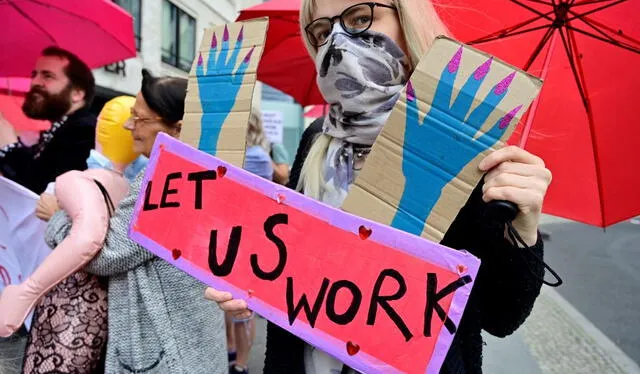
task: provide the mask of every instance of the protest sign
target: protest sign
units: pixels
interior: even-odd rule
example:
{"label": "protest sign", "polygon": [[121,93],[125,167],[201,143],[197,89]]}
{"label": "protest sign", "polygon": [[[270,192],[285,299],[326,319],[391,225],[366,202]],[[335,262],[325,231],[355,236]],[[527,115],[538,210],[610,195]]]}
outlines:
{"label": "protest sign", "polygon": [[256,72],[263,51],[268,22],[266,18],[217,26],[212,29],[206,29],[189,77],[188,89],[185,101],[185,112],[181,134],[181,140],[206,153],[220,157],[237,166],[242,166],[245,153],[247,127],[256,80]]}
{"label": "protest sign", "polygon": [[252,310],[355,368],[366,373],[389,372],[438,372],[456,331],[479,267],[479,260],[466,252],[453,250],[413,235],[360,218],[328,206],[240,169],[163,134],[159,133],[143,183],[145,192],[138,201],[129,234],[134,241],[208,285],[231,292],[236,298],[245,298]]}
{"label": "protest sign", "polygon": [[269,142],[274,143],[283,143],[284,121],[284,117],[282,111],[272,110],[262,110],[262,121],[264,132]]}
{"label": "protest sign", "polygon": [[[19,284],[31,274],[51,251],[44,240],[44,233],[47,224],[35,217],[35,209],[38,198],[36,194],[8,179],[0,176],[0,294],[6,286],[13,284]],[[30,325],[30,316],[25,322],[28,329]]]}
{"label": "protest sign", "polygon": [[404,93],[395,105],[363,168],[351,189],[342,207],[350,213],[436,241],[440,241],[482,177],[478,165],[484,156],[504,145],[520,119],[541,89],[541,80],[480,51],[445,37],[438,37],[416,68]]}

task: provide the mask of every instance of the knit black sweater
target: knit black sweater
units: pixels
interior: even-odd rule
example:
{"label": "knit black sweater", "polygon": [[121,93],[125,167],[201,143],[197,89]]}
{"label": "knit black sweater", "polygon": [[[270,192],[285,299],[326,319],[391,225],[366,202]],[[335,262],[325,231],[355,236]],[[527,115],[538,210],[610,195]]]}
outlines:
{"label": "knit black sweater", "polygon": [[[493,222],[485,217],[485,205],[482,199],[482,182],[475,189],[465,206],[461,210],[440,244],[457,249],[464,249],[481,259],[482,263],[466,308],[457,332],[440,373],[473,374],[482,372],[482,330],[499,337],[504,337],[514,332],[527,318],[541,289],[544,272],[543,264],[536,260],[532,252],[542,258],[544,245],[539,237],[537,244],[528,250],[516,248],[504,239],[504,224]],[[267,345],[264,374],[304,374],[304,342],[300,339],[270,322],[267,328]],[[297,185],[301,168],[315,137],[321,130],[321,121],[316,121],[304,132],[292,169],[289,186],[293,188]]]}

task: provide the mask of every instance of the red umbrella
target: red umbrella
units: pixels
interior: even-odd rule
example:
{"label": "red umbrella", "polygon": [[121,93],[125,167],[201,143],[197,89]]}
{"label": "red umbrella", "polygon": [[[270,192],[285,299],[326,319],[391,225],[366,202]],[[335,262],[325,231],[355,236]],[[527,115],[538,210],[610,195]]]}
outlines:
{"label": "red umbrella", "polygon": [[309,56],[302,40],[299,28],[299,16],[300,0],[273,0],[242,10],[237,20],[239,21],[268,16],[270,20],[265,48],[257,73],[257,79],[290,95],[302,106],[321,104],[325,102],[316,85],[316,72],[314,62]]}
{"label": "red umbrella", "polygon": [[57,45],[77,55],[93,69],[117,61],[136,56],[136,52],[133,28],[133,20],[130,15],[109,0],[1,0],[0,5],[0,28],[2,57],[0,61],[0,76],[29,76],[34,65],[42,50],[48,46]]}
{"label": "red umbrella", "polygon": [[23,113],[21,108],[24,101],[24,96],[20,95],[9,95],[0,93],[0,113],[6,118],[8,122],[14,125],[16,132],[21,133],[27,131],[41,131],[49,129],[51,125],[51,123],[47,121],[35,120],[29,118]]}
{"label": "red umbrella", "polygon": [[519,129],[521,145],[542,157],[555,176],[545,201],[544,212],[603,227],[640,214],[640,134],[636,113],[639,100],[640,75],[636,72],[640,63],[640,1],[612,0],[463,0],[441,2],[440,13],[456,37],[543,78],[545,82],[539,99],[532,107],[524,127]]}
{"label": "red umbrella", "polygon": [[30,78],[0,78],[0,111],[9,123],[13,124],[17,132],[22,133],[26,131],[36,132],[48,129],[51,125],[49,121],[34,120],[29,118],[23,113],[21,109],[25,94],[30,90]]}

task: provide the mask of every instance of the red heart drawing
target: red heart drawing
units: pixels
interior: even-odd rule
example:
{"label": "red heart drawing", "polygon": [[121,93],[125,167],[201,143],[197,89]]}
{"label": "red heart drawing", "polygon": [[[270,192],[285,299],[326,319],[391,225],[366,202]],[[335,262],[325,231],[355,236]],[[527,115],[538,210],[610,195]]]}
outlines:
{"label": "red heart drawing", "polygon": [[254,290],[252,289],[248,289],[247,292],[250,299],[253,296],[254,292]]}
{"label": "red heart drawing", "polygon": [[360,346],[350,341],[346,344],[347,351],[350,356],[352,356],[358,353],[360,349]]}
{"label": "red heart drawing", "polygon": [[217,173],[218,177],[224,177],[227,171],[227,168],[224,166],[221,165],[217,167]]}
{"label": "red heart drawing", "polygon": [[364,226],[363,225],[359,227],[359,235],[362,240],[367,240],[365,239],[369,238],[372,233],[372,229]]}
{"label": "red heart drawing", "polygon": [[180,258],[182,253],[181,254],[181,250],[174,248],[172,251],[172,256],[174,260],[176,260]]}
{"label": "red heart drawing", "polygon": [[460,264],[458,265],[457,266],[457,270],[460,275],[466,272],[467,270],[467,266]]}
{"label": "red heart drawing", "polygon": [[282,204],[286,199],[286,196],[283,194],[278,194],[276,200],[278,204]]}

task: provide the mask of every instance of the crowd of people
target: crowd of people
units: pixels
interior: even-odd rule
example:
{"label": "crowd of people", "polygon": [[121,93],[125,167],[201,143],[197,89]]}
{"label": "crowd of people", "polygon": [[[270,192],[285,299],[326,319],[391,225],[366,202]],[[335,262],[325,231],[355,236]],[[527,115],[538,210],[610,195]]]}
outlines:
{"label": "crowd of people", "polygon": [[[178,138],[183,127],[187,79],[155,76],[145,70],[137,97],[117,98],[108,103],[97,118],[88,109],[96,88],[91,71],[79,58],[59,47],[46,48],[33,70],[31,88],[22,107],[27,117],[51,121],[51,129],[42,132],[36,145],[24,145],[8,122],[0,117],[0,174],[42,195],[36,209],[39,218],[48,221],[45,239],[52,249],[61,247],[72,233],[77,219],[68,203],[61,205],[55,179],[70,172],[92,169],[105,169],[128,181],[127,191],[118,197],[109,195],[109,186],[101,188],[108,217],[102,246],[79,270],[52,287],[37,304],[31,330],[6,322],[3,328],[14,331],[11,337],[0,340],[0,354],[25,352],[20,362],[26,373],[47,372],[76,373],[246,373],[250,348],[255,334],[255,315],[243,300],[233,299],[229,293],[209,288],[130,240],[127,231],[141,190],[146,161],[159,132]],[[265,137],[258,110],[253,109],[249,119],[245,168],[256,175],[283,184],[334,207],[340,206],[408,78],[436,36],[448,33],[429,0],[382,0],[378,3],[349,0],[301,1],[300,28],[308,50],[318,69],[318,84],[330,107],[328,115],[314,122],[303,135],[291,170],[282,144],[269,144]],[[480,271],[458,330],[442,368],[442,373],[480,373],[482,369],[482,329],[501,338],[514,332],[527,318],[542,286],[543,266],[536,258],[543,255],[543,243],[538,232],[542,202],[552,176],[538,157],[516,147],[507,147],[491,153],[480,165],[487,173],[441,242],[450,248],[463,248],[483,260]],[[264,373],[353,373],[352,368],[269,322]],[[502,223],[490,221],[484,214],[485,202],[493,200],[510,200],[520,208],[514,223],[525,244],[512,242]],[[104,145],[102,131],[110,127],[125,128],[130,141]],[[339,76],[349,76],[361,90],[360,95],[344,94]],[[82,297],[87,289],[95,295],[90,301]]]}

